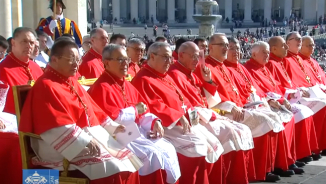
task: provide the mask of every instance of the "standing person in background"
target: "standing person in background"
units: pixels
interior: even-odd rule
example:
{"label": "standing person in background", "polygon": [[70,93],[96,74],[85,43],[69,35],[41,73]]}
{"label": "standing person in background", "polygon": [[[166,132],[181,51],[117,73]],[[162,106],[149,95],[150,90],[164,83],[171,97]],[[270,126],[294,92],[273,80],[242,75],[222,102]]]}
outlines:
{"label": "standing person in background", "polygon": [[[54,2],[55,0],[51,0],[50,3],[49,7],[55,15],[54,16],[50,16],[46,18],[41,18],[41,19],[37,28],[37,29],[46,33],[53,38],[51,39],[54,40],[60,37],[64,34],[69,34],[73,36],[77,45],[81,48],[82,41],[82,37],[77,24],[73,21],[69,19],[64,17],[63,12],[63,10],[67,8],[66,7],[63,2],[62,0],[56,0],[56,4]],[[56,5],[56,7],[53,6]]]}

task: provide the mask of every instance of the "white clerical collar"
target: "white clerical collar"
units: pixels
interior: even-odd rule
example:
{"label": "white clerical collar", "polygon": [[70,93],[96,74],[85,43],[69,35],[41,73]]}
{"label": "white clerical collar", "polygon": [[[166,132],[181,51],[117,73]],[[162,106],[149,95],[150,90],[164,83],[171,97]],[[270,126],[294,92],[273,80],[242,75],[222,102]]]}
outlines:
{"label": "white clerical collar", "polygon": [[56,15],[56,21],[57,19],[62,20],[64,17],[63,13],[60,15]]}
{"label": "white clerical collar", "polygon": [[212,56],[209,57],[211,57],[218,62],[223,63],[223,62],[219,60]]}

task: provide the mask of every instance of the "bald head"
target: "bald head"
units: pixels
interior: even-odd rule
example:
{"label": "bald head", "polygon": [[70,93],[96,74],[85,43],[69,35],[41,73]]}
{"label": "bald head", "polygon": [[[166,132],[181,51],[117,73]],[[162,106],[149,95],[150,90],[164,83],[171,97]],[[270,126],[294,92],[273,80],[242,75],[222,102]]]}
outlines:
{"label": "bald head", "polygon": [[101,54],[104,48],[104,47],[108,45],[109,38],[108,34],[104,29],[100,28],[94,28],[90,33],[91,42],[92,46],[93,49],[100,54]]}
{"label": "bald head", "polygon": [[309,36],[305,36],[303,37],[302,38],[302,46],[300,50],[300,53],[305,56],[308,57],[310,57],[313,52],[314,52],[315,44],[313,38]]}
{"label": "bald head", "polygon": [[192,71],[195,70],[197,65],[199,61],[200,55],[200,50],[198,46],[193,42],[192,41],[188,41],[184,43],[179,47],[179,53],[178,51],[179,56],[178,58],[180,63],[185,67],[190,70]]}
{"label": "bald head", "polygon": [[310,36],[303,36],[302,39],[302,43],[307,42],[314,42],[314,39]]}
{"label": "bald head", "polygon": [[270,47],[275,46],[279,45],[278,44],[282,42],[282,40],[285,40],[280,36],[273,36],[275,37],[271,37],[268,42],[268,45],[269,43]]}
{"label": "bald head", "polygon": [[223,33],[217,33],[213,35],[212,35],[209,40],[209,43],[211,43],[215,41],[217,39],[224,37],[225,37],[227,36]]}
{"label": "bald head", "polygon": [[270,53],[271,53],[276,56],[280,58],[284,58],[287,54],[288,47],[285,41],[282,37],[278,36],[275,36],[271,38],[270,39],[268,43],[270,47]]}
{"label": "bald head", "polygon": [[199,47],[195,44],[195,43],[191,41],[188,41],[184,43],[180,46],[179,50],[179,54],[181,52],[185,52],[189,50],[193,50]]}

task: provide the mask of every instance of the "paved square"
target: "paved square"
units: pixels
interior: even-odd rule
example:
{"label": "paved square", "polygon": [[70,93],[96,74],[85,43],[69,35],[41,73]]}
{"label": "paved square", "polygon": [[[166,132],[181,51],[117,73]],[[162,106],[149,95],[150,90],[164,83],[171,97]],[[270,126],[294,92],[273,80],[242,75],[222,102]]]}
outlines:
{"label": "paved square", "polygon": [[[282,184],[326,184],[326,157],[324,157],[320,160],[311,162],[304,167],[305,173],[301,175],[295,175],[291,177],[281,177],[281,180],[275,183]],[[252,182],[252,184],[269,184],[269,182]]]}

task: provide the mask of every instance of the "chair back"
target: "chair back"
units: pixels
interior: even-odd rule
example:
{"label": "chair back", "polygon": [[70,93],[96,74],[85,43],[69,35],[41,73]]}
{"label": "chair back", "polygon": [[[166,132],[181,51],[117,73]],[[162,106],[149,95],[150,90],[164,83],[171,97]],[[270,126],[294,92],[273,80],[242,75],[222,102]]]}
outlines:
{"label": "chair back", "polygon": [[[37,156],[36,155],[31,147],[31,138],[37,139],[41,139],[42,138],[38,135],[32,133],[24,132],[19,131],[19,138],[23,169],[33,169],[31,168],[37,169],[35,168],[37,167],[33,166],[31,161],[33,157]],[[22,109],[27,97],[29,92],[32,87],[32,85],[17,85],[19,86],[14,86],[12,87],[13,91],[14,100],[16,115],[18,126],[19,126],[21,114]],[[63,162],[67,162],[66,167],[64,167],[64,170],[59,178],[60,183],[69,184],[88,184],[89,180],[86,178],[79,178],[67,177],[69,168],[69,163],[70,162],[65,159],[64,158]]]}
{"label": "chair back", "polygon": [[14,99],[15,110],[17,119],[17,123],[19,124],[21,113],[23,106],[27,97],[29,90],[33,87],[30,85],[17,85],[19,86],[14,86],[12,87]]}

